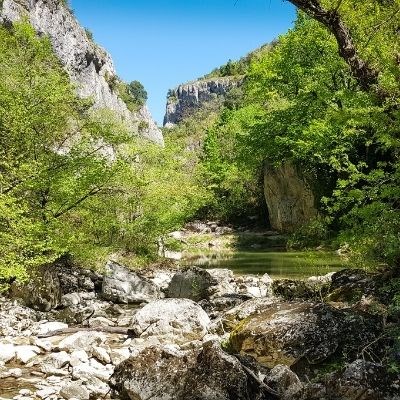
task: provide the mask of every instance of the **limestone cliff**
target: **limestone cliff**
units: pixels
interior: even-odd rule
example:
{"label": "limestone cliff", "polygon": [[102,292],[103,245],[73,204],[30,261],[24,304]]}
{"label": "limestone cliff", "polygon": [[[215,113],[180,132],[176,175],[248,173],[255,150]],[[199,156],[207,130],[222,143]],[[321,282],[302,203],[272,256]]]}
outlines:
{"label": "limestone cliff", "polygon": [[84,97],[90,97],[94,100],[96,108],[108,108],[116,112],[131,127],[133,132],[137,132],[142,136],[158,143],[163,143],[162,133],[152,118],[146,106],[142,107],[138,112],[131,112],[110,83],[110,80],[115,79],[116,75],[115,69],[110,55],[91,40],[66,5],[64,0],[2,0],[0,4],[0,23],[14,22],[22,18],[26,17],[38,33],[49,36],[55,52],[74,83],[76,83],[79,96]]}
{"label": "limestone cliff", "polygon": [[290,163],[287,162],[278,167],[274,167],[269,164],[265,165],[264,174],[264,191],[266,202],[268,207],[270,224],[273,229],[283,232],[291,232],[305,224],[317,216],[317,211],[315,203],[314,194],[310,186],[297,168]]}
{"label": "limestone cliff", "polygon": [[167,98],[166,113],[164,119],[164,126],[169,127],[173,126],[192,114],[197,110],[203,107],[208,103],[214,101],[223,100],[229,91],[235,87],[239,86],[241,83],[241,79],[230,77],[220,77],[218,78],[204,79],[189,83],[180,85],[176,88],[169,91]]}

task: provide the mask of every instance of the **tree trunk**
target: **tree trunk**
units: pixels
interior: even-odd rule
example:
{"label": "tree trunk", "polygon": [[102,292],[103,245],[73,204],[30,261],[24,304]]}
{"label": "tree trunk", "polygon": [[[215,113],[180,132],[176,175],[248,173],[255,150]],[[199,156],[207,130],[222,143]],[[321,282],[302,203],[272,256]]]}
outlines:
{"label": "tree trunk", "polygon": [[378,71],[368,65],[358,54],[349,30],[345,24],[341,19],[337,9],[329,10],[324,9],[320,4],[318,0],[288,0],[311,17],[324,25],[335,37],[337,41],[340,55],[349,66],[353,76],[358,82],[361,88],[365,91],[369,91],[373,85],[378,84]]}

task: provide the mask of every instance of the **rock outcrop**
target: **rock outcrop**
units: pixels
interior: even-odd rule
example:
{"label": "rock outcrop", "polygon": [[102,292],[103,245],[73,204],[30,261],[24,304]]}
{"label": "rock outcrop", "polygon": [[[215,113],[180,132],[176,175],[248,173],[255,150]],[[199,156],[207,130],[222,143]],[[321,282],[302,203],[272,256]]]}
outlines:
{"label": "rock outcrop", "polygon": [[151,399],[158,400],[249,400],[262,399],[262,389],[259,383],[249,376],[236,358],[224,352],[217,343],[207,342],[198,350],[185,352],[156,347],[148,348],[138,355],[127,360],[116,368],[110,382],[111,386],[119,397],[124,399],[139,400]]}
{"label": "rock outcrop", "polygon": [[0,23],[16,22],[25,16],[40,35],[48,35],[54,48],[55,53],[73,81],[77,86],[78,95],[84,98],[90,97],[94,100],[96,108],[107,108],[113,110],[131,127],[133,132],[139,132],[141,136],[158,143],[163,143],[162,133],[152,118],[146,106],[136,112],[129,111],[127,106],[112,87],[110,83],[116,76],[114,65],[110,55],[91,40],[68,8],[63,0],[3,0],[0,4]]}
{"label": "rock outcrop", "polygon": [[309,185],[296,167],[290,163],[286,163],[278,167],[275,167],[268,164],[265,165],[264,174],[264,192],[269,214],[269,220],[272,229],[282,232],[291,232],[310,221],[317,216],[317,211],[313,192]]}
{"label": "rock outcrop", "polygon": [[171,127],[180,122],[185,118],[191,115],[197,110],[205,106],[207,103],[224,100],[225,97],[230,90],[240,85],[242,81],[232,77],[224,77],[222,78],[218,78],[196,81],[192,83],[183,84],[174,89],[169,92],[167,99],[166,113],[164,119],[164,126]]}

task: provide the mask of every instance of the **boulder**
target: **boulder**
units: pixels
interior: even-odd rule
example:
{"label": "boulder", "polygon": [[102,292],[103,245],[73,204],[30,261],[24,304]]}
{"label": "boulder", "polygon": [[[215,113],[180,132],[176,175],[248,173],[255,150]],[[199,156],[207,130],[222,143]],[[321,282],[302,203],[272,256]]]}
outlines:
{"label": "boulder", "polygon": [[35,332],[38,335],[45,335],[50,332],[64,329],[68,328],[68,324],[56,321],[51,321],[53,322],[45,322],[40,324]]}
{"label": "boulder", "polygon": [[102,298],[118,303],[135,303],[148,302],[157,299],[161,297],[161,293],[158,287],[148,279],[141,276],[135,272],[131,271],[123,266],[111,261],[106,264],[106,270],[103,281],[102,290]]}
{"label": "boulder", "polygon": [[269,214],[269,221],[272,229],[282,232],[292,232],[297,228],[309,222],[317,216],[317,212],[314,195],[311,186],[299,169],[295,167],[292,163],[287,162],[277,167],[269,164],[265,164],[264,175],[264,192]]}
{"label": "boulder", "polygon": [[21,363],[22,364],[26,364],[33,360],[37,355],[41,353],[41,351],[39,347],[28,345],[20,345],[22,346],[17,346],[15,347],[16,357],[17,362]]}
{"label": "boulder", "polygon": [[16,349],[14,345],[5,343],[7,344],[0,343],[0,363],[4,363],[5,364],[12,360],[16,355]]}
{"label": "boulder", "polygon": [[117,366],[110,382],[111,387],[118,398],[137,400],[151,399],[156,400],[254,400],[260,397],[262,390],[254,379],[249,377],[238,360],[234,357],[224,352],[216,342],[207,342],[199,349],[185,352],[157,347],[149,347],[136,356],[130,358]]}
{"label": "boulder", "polygon": [[195,340],[201,340],[208,331],[210,320],[205,311],[193,301],[188,299],[162,299],[148,304],[136,313],[133,319],[133,324],[132,328],[138,337],[145,337],[154,336],[163,341],[168,341],[174,343],[183,343]]}
{"label": "boulder", "polygon": [[388,373],[387,368],[383,365],[359,359],[347,365],[343,370],[341,370],[327,375],[316,381],[309,383],[291,399],[296,400],[317,400],[324,399],[347,400],[399,400],[399,387],[394,374]]}
{"label": "boulder", "polygon": [[301,280],[282,279],[276,280],[272,283],[272,290],[275,295],[281,297],[286,300],[302,299],[307,300],[320,300],[326,296],[329,290],[330,282],[326,282],[323,280],[314,279],[316,280]]}
{"label": "boulder", "polygon": [[171,282],[170,282],[166,292],[167,297],[172,298],[184,298],[196,301],[210,297],[216,289],[218,282],[218,280],[211,275],[207,270],[196,267],[187,267],[177,272],[172,278]]}
{"label": "boulder", "polygon": [[101,333],[93,331],[80,331],[64,338],[58,345],[59,350],[64,350],[71,353],[75,350],[83,350],[90,353],[92,346],[100,345],[106,340],[106,336]]}
{"label": "boulder", "polygon": [[279,393],[281,399],[286,400],[292,400],[294,396],[298,393],[303,389],[303,385],[298,376],[288,367],[284,365],[277,365],[269,372],[264,381],[268,386],[275,390]]}
{"label": "boulder", "polygon": [[63,398],[67,400],[72,399],[85,400],[89,400],[90,395],[88,390],[87,389],[83,384],[81,381],[76,381],[74,382],[70,382],[64,385],[61,389],[60,394]]}
{"label": "boulder", "polygon": [[251,355],[261,364],[271,368],[279,364],[290,366],[294,368],[306,368],[311,365],[320,363],[334,355],[349,359],[355,356],[362,347],[373,342],[382,331],[382,322],[377,318],[348,310],[338,310],[326,304],[320,303],[294,302],[280,302],[267,307],[261,312],[250,316],[239,323],[231,333],[229,343],[233,351],[242,354]]}

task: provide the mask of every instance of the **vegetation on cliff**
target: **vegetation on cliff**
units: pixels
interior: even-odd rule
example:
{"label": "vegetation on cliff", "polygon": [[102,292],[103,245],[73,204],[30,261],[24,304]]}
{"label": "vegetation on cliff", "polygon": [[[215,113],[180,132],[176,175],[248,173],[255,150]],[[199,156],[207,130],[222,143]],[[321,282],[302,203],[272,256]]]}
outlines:
{"label": "vegetation on cliff", "polygon": [[195,175],[188,172],[185,166],[186,161],[174,147],[167,145],[165,149],[132,136],[122,123],[110,112],[103,110],[92,111],[91,102],[77,97],[68,77],[54,54],[47,38],[38,38],[32,27],[24,22],[10,28],[0,27],[0,263],[0,283],[15,279],[23,280],[34,267],[52,262],[66,254],[92,265],[104,255],[114,252],[148,255],[154,254],[156,238],[163,232],[177,227],[201,205],[203,193],[196,185]]}

